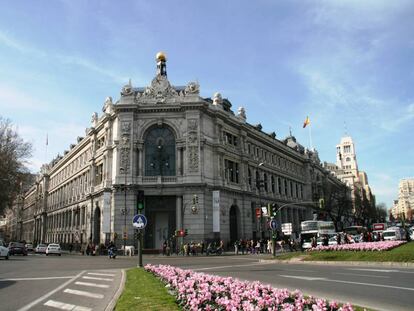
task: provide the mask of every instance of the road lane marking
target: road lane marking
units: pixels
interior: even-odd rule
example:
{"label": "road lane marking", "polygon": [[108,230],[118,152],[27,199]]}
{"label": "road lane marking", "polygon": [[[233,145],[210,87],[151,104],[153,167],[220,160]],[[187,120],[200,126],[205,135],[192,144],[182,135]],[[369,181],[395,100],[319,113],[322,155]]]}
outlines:
{"label": "road lane marking", "polygon": [[92,283],[84,282],[75,282],[75,285],[87,286],[91,287],[104,288],[109,288],[109,285],[101,284]]}
{"label": "road lane marking", "polygon": [[[271,263],[266,263],[258,262],[260,263],[255,263],[240,265],[236,265],[218,266],[202,268],[194,268],[191,270],[198,271],[211,270],[227,268],[238,267],[246,267],[260,265],[264,265],[269,264]],[[188,267],[186,267],[182,269],[191,269]]]}
{"label": "road lane marking", "polygon": [[104,276],[108,276],[112,277],[116,275],[115,274],[101,273],[86,273],[89,275]]}
{"label": "road lane marking", "polygon": [[92,311],[92,309],[86,307],[74,305],[52,300],[49,300],[43,305],[47,306],[62,310],[81,311]]}
{"label": "road lane marking", "polygon": [[62,279],[70,279],[76,276],[63,276],[61,277],[46,277],[22,278],[16,278],[0,279],[0,282],[5,281],[28,281],[45,280]]}
{"label": "road lane marking", "polygon": [[399,270],[391,269],[378,269],[362,268],[351,268],[347,270],[361,271],[365,271],[380,272],[388,273],[393,272],[400,272]]}
{"label": "road lane marking", "polygon": [[299,276],[285,275],[278,275],[283,277],[290,278],[301,279],[310,281],[321,280],[326,280],[326,278],[314,277]]}
{"label": "road lane marking", "polygon": [[93,293],[85,291],[76,290],[70,289],[66,289],[62,292],[66,293],[71,294],[88,297],[91,298],[101,299],[104,298],[104,295],[100,294]]}
{"label": "road lane marking", "polygon": [[332,282],[348,284],[362,285],[366,286],[379,287],[397,289],[403,290],[414,291],[414,288],[403,287],[397,286],[388,285],[371,283],[358,282],[350,281],[334,280],[326,278],[316,278],[299,276],[285,275],[278,275],[282,277],[283,277],[299,279],[310,281],[319,281]]}
{"label": "road lane marking", "polygon": [[351,268],[347,270],[365,271],[380,272],[389,273],[394,272],[408,274],[406,273],[410,274],[414,273],[414,271],[397,270],[393,269],[379,269],[361,268]]}
{"label": "road lane marking", "polygon": [[351,273],[344,273],[334,272],[333,274],[345,275],[360,276],[364,277],[381,278],[390,278],[389,276],[385,276],[369,275],[365,274]]}
{"label": "road lane marking", "polygon": [[94,277],[86,276],[81,277],[84,279],[96,280],[105,281],[112,281],[115,279],[104,278]]}
{"label": "road lane marking", "polygon": [[80,277],[85,271],[81,271],[79,274],[74,277],[53,290],[49,292],[35,300],[19,309],[16,311],[27,311],[37,304],[46,299],[55,293],[59,291],[65,287],[76,279]]}

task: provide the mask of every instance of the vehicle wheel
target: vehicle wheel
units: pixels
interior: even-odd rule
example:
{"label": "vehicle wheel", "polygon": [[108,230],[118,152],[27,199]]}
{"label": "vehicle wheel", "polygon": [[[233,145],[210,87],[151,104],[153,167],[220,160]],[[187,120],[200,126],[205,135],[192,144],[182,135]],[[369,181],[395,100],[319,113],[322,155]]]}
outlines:
{"label": "vehicle wheel", "polygon": [[61,254],[58,255],[61,256]]}
{"label": "vehicle wheel", "polygon": [[9,259],[9,255],[6,255],[5,259],[8,260]]}
{"label": "vehicle wheel", "polygon": [[46,253],[46,256],[50,255]]}

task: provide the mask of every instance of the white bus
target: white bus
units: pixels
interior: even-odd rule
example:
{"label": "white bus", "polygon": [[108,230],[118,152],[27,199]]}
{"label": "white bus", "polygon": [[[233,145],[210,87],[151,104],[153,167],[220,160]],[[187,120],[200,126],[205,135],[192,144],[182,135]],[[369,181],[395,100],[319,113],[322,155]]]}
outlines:
{"label": "white bus", "polygon": [[330,239],[336,235],[334,223],[331,221],[320,221],[310,220],[301,222],[301,240],[303,240],[303,249],[307,249],[312,247],[311,240],[314,236],[316,238],[319,245],[322,244],[321,237],[324,235],[328,235]]}

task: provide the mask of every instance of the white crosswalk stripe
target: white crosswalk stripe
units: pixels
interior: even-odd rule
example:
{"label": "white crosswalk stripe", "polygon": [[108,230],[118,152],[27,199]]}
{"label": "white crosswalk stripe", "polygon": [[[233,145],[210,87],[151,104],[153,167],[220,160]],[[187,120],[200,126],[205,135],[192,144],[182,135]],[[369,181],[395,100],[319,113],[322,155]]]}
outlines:
{"label": "white crosswalk stripe", "polygon": [[109,288],[109,285],[93,283],[85,282],[75,282],[75,285],[87,286],[91,287],[104,288]]}
{"label": "white crosswalk stripe", "polygon": [[52,300],[48,300],[44,305],[50,307],[62,310],[81,311],[92,311],[92,309],[90,308],[84,307],[66,303],[61,302]]}
{"label": "white crosswalk stripe", "polygon": [[103,276],[107,276],[114,277],[115,275],[116,274],[101,273],[94,273],[90,272],[92,273],[86,273],[89,275]]}
{"label": "white crosswalk stripe", "polygon": [[101,299],[104,298],[104,295],[100,294],[93,293],[85,291],[76,290],[70,289],[66,289],[62,292],[66,293],[83,296],[91,298]]}
{"label": "white crosswalk stripe", "polygon": [[112,281],[115,279],[104,278],[94,277],[86,276],[81,277],[84,279],[94,280],[105,281]]}

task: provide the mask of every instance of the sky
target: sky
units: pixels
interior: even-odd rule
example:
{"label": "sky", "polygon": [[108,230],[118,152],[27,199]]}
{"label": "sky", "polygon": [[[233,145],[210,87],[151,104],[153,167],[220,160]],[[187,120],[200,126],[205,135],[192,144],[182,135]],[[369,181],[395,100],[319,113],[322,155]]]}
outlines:
{"label": "sky", "polygon": [[276,133],[279,139],[286,138],[290,126],[293,134],[304,147],[310,147],[309,131],[301,127],[307,115],[311,120],[312,146],[318,150],[321,161],[335,162],[336,145],[345,134],[351,135],[355,143],[359,169],[365,171],[378,203],[384,202],[389,208],[398,194],[398,183],[400,179],[414,176],[414,1],[367,0],[273,1],[268,0],[246,1],[109,1],[102,0],[10,1],[0,0],[0,115],[12,120],[23,138],[33,144],[34,152],[28,166],[36,173],[42,164],[69,148],[78,136],[84,136],[93,112],[101,113],[105,98],[110,95],[116,100],[122,87],[131,79],[133,86],[148,86],[155,73],[155,54],[159,51],[166,51],[168,78],[173,85],[185,85],[190,81],[199,81],[201,97],[211,97],[217,91],[230,100],[235,112],[241,105],[246,109],[247,123],[263,125],[263,131]]}

